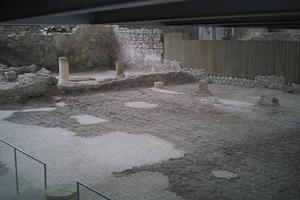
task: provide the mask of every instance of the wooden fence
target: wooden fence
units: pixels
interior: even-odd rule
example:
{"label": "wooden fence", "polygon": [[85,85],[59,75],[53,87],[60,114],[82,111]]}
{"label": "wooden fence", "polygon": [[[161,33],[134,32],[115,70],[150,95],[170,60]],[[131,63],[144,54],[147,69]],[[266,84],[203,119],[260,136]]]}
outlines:
{"label": "wooden fence", "polygon": [[206,68],[209,74],[245,78],[253,79],[257,75],[269,75],[284,76],[288,82],[300,83],[300,42],[284,41],[215,41],[193,40],[185,40],[185,35],[182,33],[166,33],[164,36],[164,58],[181,61],[184,67],[197,67]]}

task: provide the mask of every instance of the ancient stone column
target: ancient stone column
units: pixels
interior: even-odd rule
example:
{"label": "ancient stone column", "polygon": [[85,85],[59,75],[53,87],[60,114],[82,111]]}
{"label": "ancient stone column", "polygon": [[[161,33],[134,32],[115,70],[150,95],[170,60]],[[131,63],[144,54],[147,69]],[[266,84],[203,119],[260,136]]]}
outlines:
{"label": "ancient stone column", "polygon": [[65,83],[69,82],[69,65],[67,57],[59,57],[59,83]]}
{"label": "ancient stone column", "polygon": [[117,78],[124,78],[125,76],[124,67],[120,61],[116,61],[116,72]]}

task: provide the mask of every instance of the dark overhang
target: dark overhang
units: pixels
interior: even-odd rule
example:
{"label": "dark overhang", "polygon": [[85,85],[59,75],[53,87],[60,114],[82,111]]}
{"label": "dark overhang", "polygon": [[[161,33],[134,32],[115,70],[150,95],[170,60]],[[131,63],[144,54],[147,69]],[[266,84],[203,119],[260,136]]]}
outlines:
{"label": "dark overhang", "polygon": [[28,25],[45,24],[141,24],[176,25],[204,25],[227,26],[253,26],[276,27],[300,27],[300,0],[217,0],[53,0],[49,1],[35,0],[11,0],[9,1],[1,1],[0,14],[0,22],[2,25],[7,24],[24,24]]}

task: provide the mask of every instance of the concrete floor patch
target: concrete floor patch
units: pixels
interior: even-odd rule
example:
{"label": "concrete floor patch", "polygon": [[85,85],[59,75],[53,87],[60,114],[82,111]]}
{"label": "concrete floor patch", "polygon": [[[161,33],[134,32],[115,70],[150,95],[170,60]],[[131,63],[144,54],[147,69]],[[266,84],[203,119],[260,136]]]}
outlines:
{"label": "concrete floor patch", "polygon": [[184,93],[173,91],[162,89],[154,88],[150,88],[151,90],[162,93],[171,94],[178,94],[176,95],[184,94]]}
{"label": "concrete floor patch", "polygon": [[18,110],[14,112],[48,112],[52,111],[56,109],[56,107],[46,107],[44,108],[36,108],[26,109],[18,111]]}
{"label": "concrete floor patch", "polygon": [[129,102],[125,103],[126,108],[127,107],[138,108],[154,108],[158,106],[158,104],[151,104],[146,102],[138,101],[132,101],[134,102]]}
{"label": "concrete floor patch", "polygon": [[91,115],[78,115],[74,116],[69,116],[72,118],[76,119],[79,124],[83,125],[87,125],[101,123],[108,122],[108,120],[99,118]]}
{"label": "concrete floor patch", "polygon": [[224,99],[219,99],[219,100],[222,104],[236,106],[253,106],[254,104],[246,102],[234,100]]}
{"label": "concrete floor patch", "polygon": [[62,102],[57,102],[59,103],[54,104],[59,107],[63,107],[67,105],[66,103]]}

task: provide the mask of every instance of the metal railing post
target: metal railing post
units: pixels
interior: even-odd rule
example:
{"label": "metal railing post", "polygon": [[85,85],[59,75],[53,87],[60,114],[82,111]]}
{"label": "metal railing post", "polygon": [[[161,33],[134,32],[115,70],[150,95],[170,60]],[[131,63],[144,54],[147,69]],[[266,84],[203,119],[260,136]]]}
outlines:
{"label": "metal railing post", "polygon": [[17,158],[17,153],[16,155],[17,152],[15,147],[14,149],[14,155],[15,169],[16,183],[16,190],[18,195],[19,193],[19,186],[18,173]]}
{"label": "metal railing post", "polygon": [[42,164],[44,165],[44,185],[46,191],[47,188],[47,171],[46,164]]}
{"label": "metal railing post", "polygon": [[76,194],[77,198],[75,199],[80,200],[80,195],[79,186],[79,182],[76,182]]}
{"label": "metal railing post", "polygon": [[47,188],[47,168],[46,163],[43,162],[27,153],[20,149],[16,147],[1,139],[0,138],[0,142],[1,142],[13,148],[14,152],[14,156],[15,170],[16,182],[16,186],[17,194],[19,194],[19,181],[18,172],[17,155],[17,151],[21,153],[34,160],[43,165],[44,169],[44,185],[45,191]]}
{"label": "metal railing post", "polygon": [[98,192],[94,189],[90,187],[85,184],[82,183],[78,181],[76,182],[77,194],[77,200],[80,200],[80,196],[79,189],[80,189],[79,187],[80,185],[96,194],[101,197],[107,200],[111,200],[111,199],[103,194],[102,194],[99,192]]}

